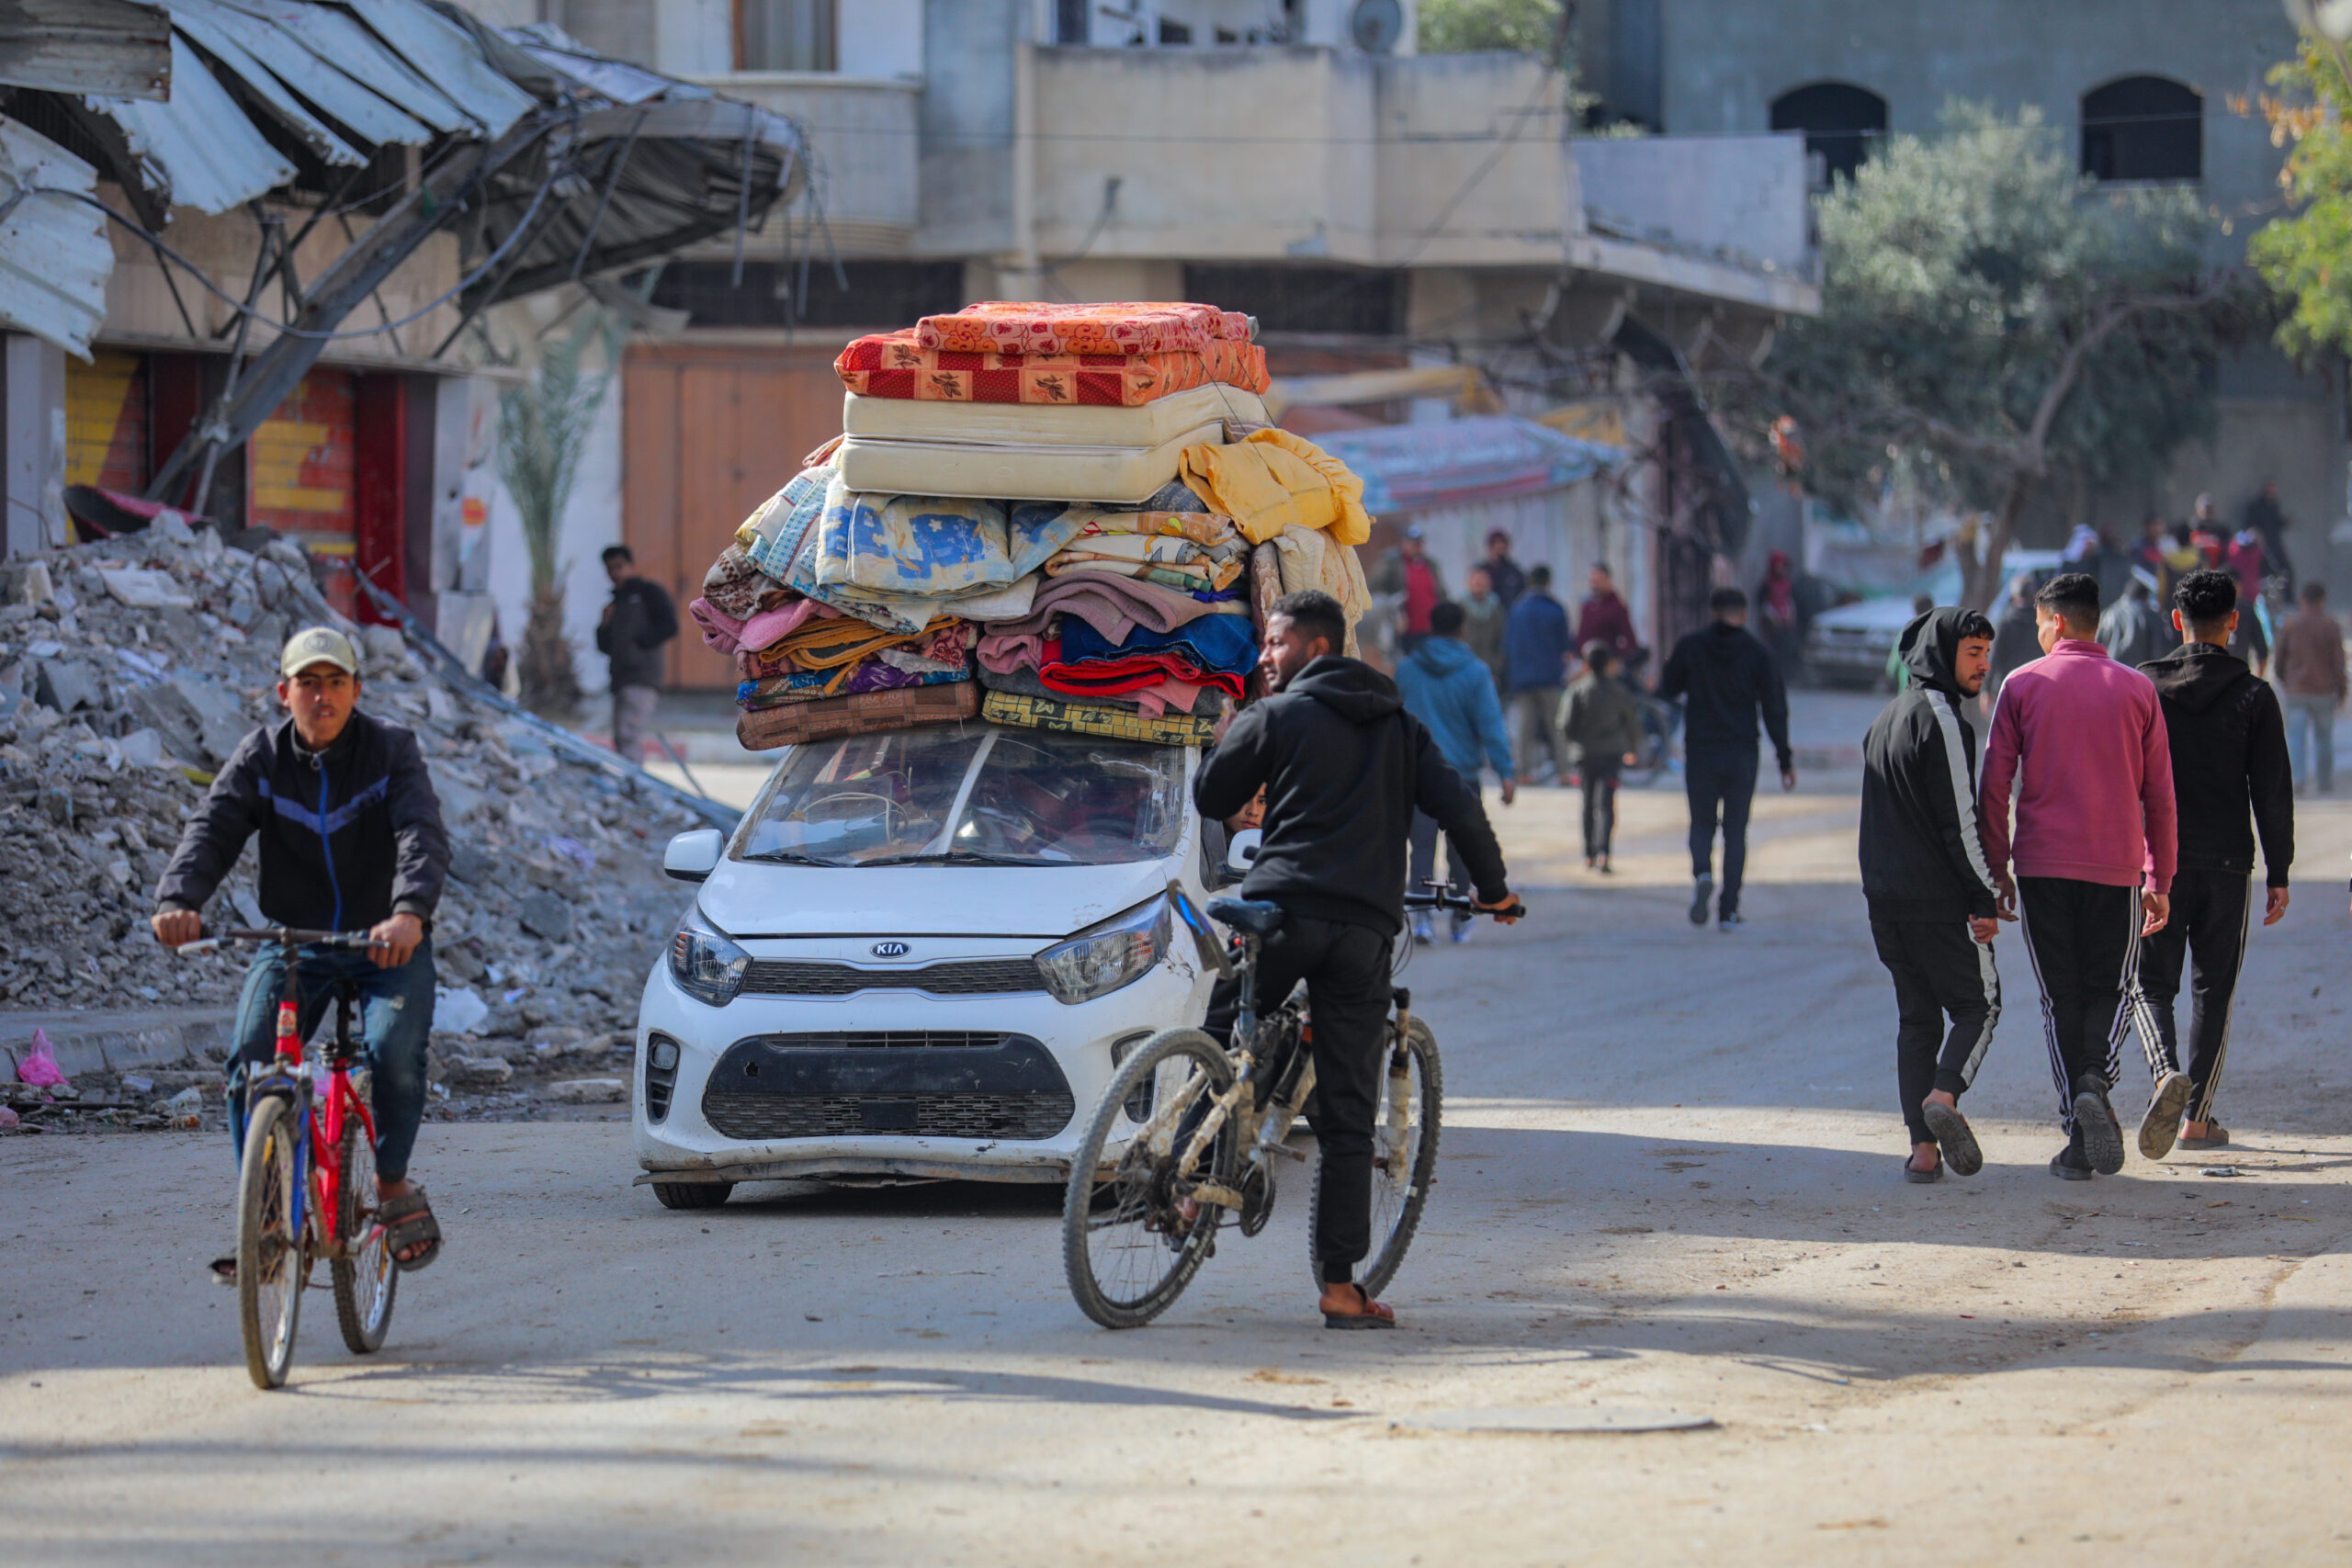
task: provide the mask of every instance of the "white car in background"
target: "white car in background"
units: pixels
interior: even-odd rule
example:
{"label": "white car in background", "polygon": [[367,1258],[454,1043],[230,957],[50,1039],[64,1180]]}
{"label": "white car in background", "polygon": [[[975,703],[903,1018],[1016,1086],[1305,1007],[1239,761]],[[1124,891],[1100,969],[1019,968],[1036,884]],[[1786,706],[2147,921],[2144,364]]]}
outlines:
{"label": "white car in background", "polygon": [[730,839],[706,829],[673,840],[664,868],[700,890],[642,993],[633,1120],[635,1151],[661,1202],[674,1209],[716,1206],[741,1181],[810,1178],[861,1182],[947,1178],[1060,1182],[1116,1063],[1156,1032],[1202,1021],[1211,983],[1167,897],[1172,880],[1198,908],[1226,881],[1224,829],[1200,821],[1189,795],[1197,750],[967,722],[802,744],[787,750]]}
{"label": "white car in background", "polygon": [[[1906,588],[1819,613],[1810,621],[1804,645],[1805,668],[1813,680],[1823,684],[1875,687],[1886,684],[1889,661],[1904,627],[1915,617],[1914,596],[1926,592],[1939,606],[1959,604],[1962,579],[1958,563],[1948,559]],[[2004,589],[2022,572],[2046,578],[2062,565],[2060,551],[2012,549],[2005,554],[2001,580]],[[1988,613],[1997,621],[2001,607],[1998,603]]]}

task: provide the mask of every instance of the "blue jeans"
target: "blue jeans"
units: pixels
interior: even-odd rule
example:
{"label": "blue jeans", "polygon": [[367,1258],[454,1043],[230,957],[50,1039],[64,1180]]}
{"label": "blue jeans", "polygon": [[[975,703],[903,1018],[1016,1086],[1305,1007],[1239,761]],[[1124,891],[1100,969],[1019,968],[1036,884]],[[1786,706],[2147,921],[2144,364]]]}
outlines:
{"label": "blue jeans", "polygon": [[2308,694],[2290,693],[2285,697],[2285,716],[2293,781],[2299,787],[2312,782],[2314,762],[2320,794],[2332,793],[2334,779],[2334,730],[2338,703],[2332,694]]}
{"label": "blue jeans", "polygon": [[[299,1031],[308,1041],[333,1002],[339,981],[349,980],[355,987],[361,1059],[371,1072],[378,1177],[386,1183],[404,1179],[425,1101],[426,1050],[435,1003],[435,974],[429,936],[402,966],[382,970],[367,952],[304,947],[295,960]],[[285,979],[281,951],[273,945],[258,953],[248,968],[236,1022],[237,1047],[229,1073],[232,1143],[241,1160],[245,1116],[243,1085],[275,1060],[276,1020]]]}
{"label": "blue jeans", "polygon": [[1737,912],[1744,869],[1747,830],[1752,798],[1758,782],[1758,750],[1751,746],[1743,750],[1691,749],[1686,754],[1686,790],[1690,812],[1689,843],[1694,878],[1711,875],[1714,839],[1719,818],[1724,845],[1718,904],[1719,917]]}

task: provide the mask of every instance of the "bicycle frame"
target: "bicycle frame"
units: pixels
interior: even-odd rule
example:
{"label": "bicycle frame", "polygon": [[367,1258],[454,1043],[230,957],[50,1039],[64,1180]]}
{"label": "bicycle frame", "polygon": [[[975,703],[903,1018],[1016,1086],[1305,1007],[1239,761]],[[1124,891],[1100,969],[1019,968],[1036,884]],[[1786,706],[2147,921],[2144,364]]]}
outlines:
{"label": "bicycle frame", "polygon": [[316,1236],[310,1257],[344,1258],[355,1251],[355,1239],[338,1234],[344,1182],[347,1179],[339,1151],[349,1119],[356,1116],[364,1135],[363,1156],[372,1156],[376,1134],[372,1115],[352,1081],[351,997],[346,987],[337,985],[334,1036],[322,1055],[327,1077],[322,1105],[314,1074],[305,1068],[297,1000],[296,942],[282,943],[286,975],[277,1016],[275,1056],[269,1071],[246,1086],[246,1104],[264,1095],[288,1098],[296,1107],[297,1140],[295,1156],[300,1175],[290,1228],[297,1236]]}

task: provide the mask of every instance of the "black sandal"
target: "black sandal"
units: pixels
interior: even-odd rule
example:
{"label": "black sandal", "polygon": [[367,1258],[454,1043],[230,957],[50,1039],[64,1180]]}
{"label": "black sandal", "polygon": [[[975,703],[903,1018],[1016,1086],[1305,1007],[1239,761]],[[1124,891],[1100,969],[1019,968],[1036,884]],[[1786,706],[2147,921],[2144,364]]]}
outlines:
{"label": "black sandal", "polygon": [[[386,1249],[401,1271],[417,1271],[432,1264],[441,1249],[442,1235],[424,1189],[420,1186],[409,1193],[387,1201],[378,1212],[377,1222],[384,1227]],[[401,1254],[421,1243],[425,1244],[424,1252],[404,1259]]]}

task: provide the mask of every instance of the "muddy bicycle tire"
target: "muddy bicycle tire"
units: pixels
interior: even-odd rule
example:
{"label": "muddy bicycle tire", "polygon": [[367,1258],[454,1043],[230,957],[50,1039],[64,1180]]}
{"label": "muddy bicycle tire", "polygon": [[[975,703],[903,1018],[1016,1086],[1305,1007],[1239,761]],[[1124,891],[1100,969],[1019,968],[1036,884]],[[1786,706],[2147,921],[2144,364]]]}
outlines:
{"label": "muddy bicycle tire", "polygon": [[[1223,1208],[1204,1201],[1180,1242],[1151,1227],[1169,1180],[1206,1180],[1231,1187],[1238,1167],[1238,1139],[1230,1121],[1222,1126],[1192,1171],[1174,1172],[1164,1163],[1176,1157],[1172,1151],[1154,1167],[1141,1135],[1171,1116],[1181,1122],[1184,1107],[1228,1089],[1234,1081],[1234,1064],[1216,1040],[1198,1029],[1165,1030],[1141,1045],[1121,1065],[1098,1103],[1072,1165],[1064,1201],[1064,1266],[1073,1298],[1089,1318],[1108,1329],[1147,1325],[1175,1302],[1212,1251]],[[1109,1178],[1097,1179],[1106,1148],[1123,1134],[1126,1141]]]}
{"label": "muddy bicycle tire", "polygon": [[339,1328],[347,1348],[355,1354],[370,1354],[380,1348],[390,1324],[400,1273],[381,1230],[374,1225],[374,1215],[380,1203],[372,1149],[364,1139],[360,1121],[355,1116],[345,1122],[338,1152],[343,1177],[338,1196],[337,1233],[348,1247],[367,1230],[375,1230],[372,1243],[359,1247],[356,1256],[333,1258],[330,1270]]}
{"label": "muddy bicycle tire", "polygon": [[303,1236],[292,1223],[306,1174],[300,1168],[299,1121],[291,1103],[270,1094],[254,1100],[249,1106],[238,1192],[237,1215],[237,1295],[247,1371],[255,1386],[267,1391],[283,1385],[289,1368],[308,1270]]}
{"label": "muddy bicycle tire", "polygon": [[[1378,1297],[1395,1278],[1416,1235],[1434,1178],[1442,1124],[1442,1069],[1434,1036],[1419,1017],[1412,1018],[1406,1040],[1412,1112],[1408,1120],[1409,1145],[1403,1163],[1408,1179],[1400,1188],[1393,1171],[1385,1172],[1376,1164],[1373,1173],[1373,1252],[1358,1268],[1357,1281],[1368,1296]],[[1315,1249],[1325,1164],[1319,1136],[1306,1230],[1307,1258],[1318,1290],[1323,1282]],[[1382,1157],[1386,1131],[1390,1077],[1384,1059],[1375,1130],[1375,1161]]]}

